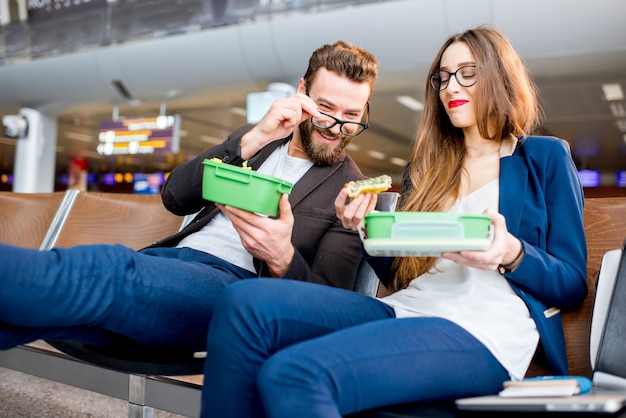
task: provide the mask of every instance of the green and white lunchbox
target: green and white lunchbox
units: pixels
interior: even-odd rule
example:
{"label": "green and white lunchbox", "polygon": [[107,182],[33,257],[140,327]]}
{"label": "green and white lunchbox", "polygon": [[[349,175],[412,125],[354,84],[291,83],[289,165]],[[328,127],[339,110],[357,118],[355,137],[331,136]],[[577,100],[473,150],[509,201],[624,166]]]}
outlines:
{"label": "green and white lunchbox", "polygon": [[366,252],[373,256],[440,256],[442,252],[456,252],[466,250],[486,250],[491,244],[491,220],[489,216],[481,214],[464,214],[441,212],[370,212],[364,219],[366,234],[363,241]]}

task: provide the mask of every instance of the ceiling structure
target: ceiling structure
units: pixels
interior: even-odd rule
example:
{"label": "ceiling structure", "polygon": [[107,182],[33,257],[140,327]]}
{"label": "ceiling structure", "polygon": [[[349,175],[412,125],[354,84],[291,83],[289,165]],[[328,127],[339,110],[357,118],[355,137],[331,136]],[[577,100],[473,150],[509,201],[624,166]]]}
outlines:
{"label": "ceiling structure", "polygon": [[[219,141],[245,122],[246,94],[265,90],[270,83],[279,82],[295,86],[304,72],[311,52],[319,46],[342,38],[373,51],[380,63],[380,77],[371,101],[370,128],[355,139],[349,150],[366,175],[390,174],[398,182],[422,113],[398,102],[398,95],[422,101],[429,64],[443,41],[451,34],[482,23],[493,24],[507,35],[526,62],[537,85],[545,113],[545,133],[567,139],[578,167],[602,170],[603,182],[612,183],[618,170],[626,170],[626,100],[607,100],[603,94],[602,84],[617,84],[626,90],[626,3],[622,0],[540,0],[508,1],[486,0],[396,0],[358,5],[346,8],[273,16],[249,22],[164,37],[133,41],[35,59],[21,60],[0,67],[0,116],[18,112],[21,107],[31,107],[58,118],[56,172],[66,172],[71,156],[87,157],[90,172],[167,171]],[[182,123],[180,153],[173,155],[100,156],[96,151],[99,123],[114,117],[155,116],[163,112],[180,115]],[[15,140],[0,137],[0,173],[12,172]],[[114,84],[117,80],[126,88],[126,98]]]}

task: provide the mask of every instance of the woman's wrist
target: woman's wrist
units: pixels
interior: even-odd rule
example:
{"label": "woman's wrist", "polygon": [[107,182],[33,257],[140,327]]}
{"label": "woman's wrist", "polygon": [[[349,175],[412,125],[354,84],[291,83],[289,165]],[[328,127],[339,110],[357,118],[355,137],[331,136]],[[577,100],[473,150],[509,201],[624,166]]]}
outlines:
{"label": "woman's wrist", "polygon": [[507,273],[513,272],[518,266],[520,264],[525,252],[524,246],[521,240],[517,239],[520,245],[520,248],[517,254],[513,260],[508,263],[503,263],[499,265],[497,269],[499,273],[503,275]]}

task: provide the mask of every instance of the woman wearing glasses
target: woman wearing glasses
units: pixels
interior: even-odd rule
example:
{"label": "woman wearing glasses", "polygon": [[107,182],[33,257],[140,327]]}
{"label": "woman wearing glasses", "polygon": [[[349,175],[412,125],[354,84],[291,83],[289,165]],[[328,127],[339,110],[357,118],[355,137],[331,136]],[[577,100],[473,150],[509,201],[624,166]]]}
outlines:
{"label": "woman wearing glasses", "polygon": [[[582,219],[583,195],[567,143],[557,138],[529,136],[537,127],[540,115],[534,86],[520,58],[502,33],[489,27],[479,27],[448,38],[432,64],[426,91],[424,111],[410,162],[404,175],[401,211],[439,211],[488,214],[492,221],[493,241],[488,250],[444,253],[439,257],[373,258],[369,260],[392,294],[378,299],[342,290],[291,281],[245,281],[229,287],[218,304],[209,330],[202,415],[226,417],[335,417],[380,406],[408,402],[442,400],[497,393],[506,379],[522,379],[540,343],[553,374],[568,374],[559,308],[575,308],[586,296],[585,266],[586,248]],[[342,190],[335,203],[344,226],[355,229],[361,225],[365,213],[372,209],[372,196],[359,196],[345,206],[346,192]]]}

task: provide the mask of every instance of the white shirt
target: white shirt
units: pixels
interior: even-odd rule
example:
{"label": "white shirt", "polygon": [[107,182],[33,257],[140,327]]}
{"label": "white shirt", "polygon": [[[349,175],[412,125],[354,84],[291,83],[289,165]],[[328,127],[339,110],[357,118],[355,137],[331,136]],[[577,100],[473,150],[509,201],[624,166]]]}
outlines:
{"label": "white shirt", "polygon": [[[538,331],[523,300],[517,296],[505,278],[496,271],[486,271],[460,265],[445,259],[439,259],[431,272],[422,275],[412,280],[407,288],[380,299],[385,303],[393,307],[398,318],[415,317],[439,317],[447,319],[461,326],[486,346],[498,361],[505,367],[512,379],[522,379],[532,359],[539,340]],[[457,202],[450,212],[461,213],[482,213],[486,208],[498,209],[499,183],[496,179]]]}

